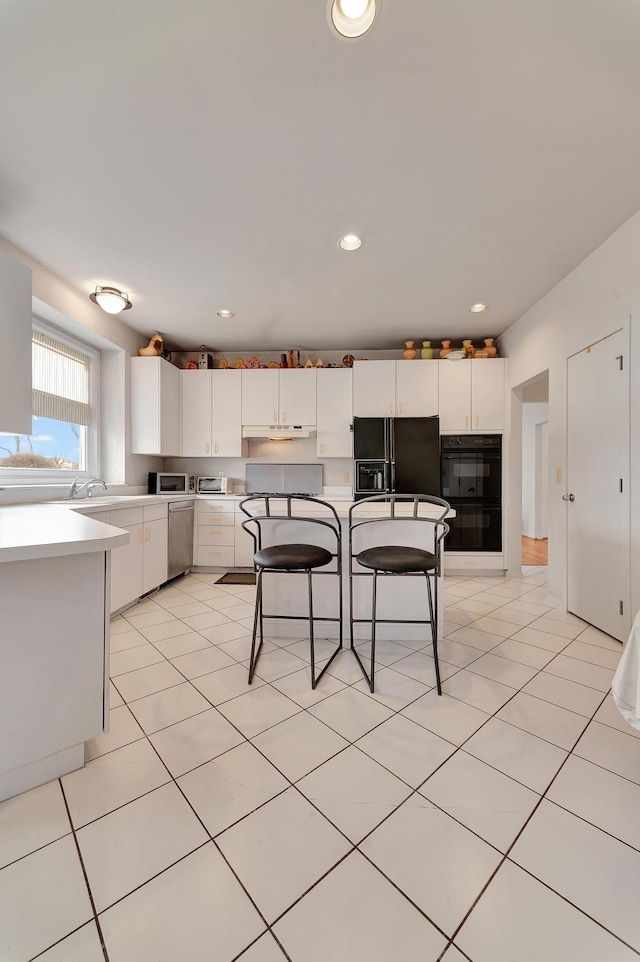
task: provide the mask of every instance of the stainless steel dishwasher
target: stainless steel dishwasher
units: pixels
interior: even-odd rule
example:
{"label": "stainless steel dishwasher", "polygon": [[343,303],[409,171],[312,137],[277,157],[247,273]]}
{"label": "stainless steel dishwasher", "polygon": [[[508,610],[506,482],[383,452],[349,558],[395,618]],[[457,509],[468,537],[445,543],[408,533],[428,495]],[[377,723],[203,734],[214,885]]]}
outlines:
{"label": "stainless steel dishwasher", "polygon": [[177,576],[193,566],[194,501],[179,501],[169,502],[168,509],[168,576],[169,580]]}

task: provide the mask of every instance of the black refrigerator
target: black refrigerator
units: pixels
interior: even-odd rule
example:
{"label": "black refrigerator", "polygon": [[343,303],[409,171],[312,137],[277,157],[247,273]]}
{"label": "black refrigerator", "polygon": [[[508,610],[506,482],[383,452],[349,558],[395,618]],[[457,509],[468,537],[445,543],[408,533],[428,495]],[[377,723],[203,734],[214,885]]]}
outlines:
{"label": "black refrigerator", "polygon": [[356,418],[354,422],[355,500],[383,493],[418,494],[441,496],[439,417],[413,418]]}

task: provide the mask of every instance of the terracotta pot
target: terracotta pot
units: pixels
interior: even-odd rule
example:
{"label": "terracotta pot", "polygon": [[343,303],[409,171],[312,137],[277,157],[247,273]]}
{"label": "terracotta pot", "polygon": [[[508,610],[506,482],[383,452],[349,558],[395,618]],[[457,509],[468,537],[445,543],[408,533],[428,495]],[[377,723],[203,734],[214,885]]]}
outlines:
{"label": "terracotta pot", "polygon": [[452,350],[451,345],[451,340],[444,340],[441,342],[442,346],[439,357],[443,358],[450,354]]}
{"label": "terracotta pot", "polygon": [[409,340],[405,342],[406,348],[403,352],[403,358],[407,360],[416,359],[417,353],[414,347],[414,340]]}
{"label": "terracotta pot", "polygon": [[421,359],[433,359],[434,354],[434,350],[431,346],[431,343],[428,339],[422,342],[422,348],[420,354]]}
{"label": "terracotta pot", "polygon": [[488,357],[492,358],[497,356],[497,349],[494,345],[494,338],[488,338],[484,340],[484,341],[487,358]]}

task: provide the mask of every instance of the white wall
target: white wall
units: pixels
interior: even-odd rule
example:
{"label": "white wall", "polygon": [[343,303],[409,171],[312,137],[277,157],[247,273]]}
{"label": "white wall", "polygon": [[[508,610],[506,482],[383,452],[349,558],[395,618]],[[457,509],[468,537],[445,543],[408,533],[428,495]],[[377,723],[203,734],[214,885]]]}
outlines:
{"label": "white wall", "polygon": [[[562,604],[566,604],[566,507],[562,500],[566,467],[566,358],[622,326],[630,330],[632,356],[637,357],[640,338],[640,217],[639,212],[500,337],[500,352],[509,358],[507,369],[508,389],[516,387],[549,369],[549,593]],[[632,608],[635,613],[640,607],[640,364],[630,362],[631,392],[631,560]],[[521,451],[517,442],[510,447],[510,494],[512,504],[520,504],[517,469]],[[516,530],[520,522],[513,511],[509,524],[510,557],[515,557]],[[517,417],[519,402],[512,397],[511,416]],[[561,470],[562,482],[555,483],[556,468]]]}
{"label": "white wall", "polygon": [[522,534],[530,538],[543,537],[537,533],[539,509],[541,504],[541,493],[538,477],[539,458],[537,451],[537,427],[548,420],[548,402],[531,403],[525,402],[522,406]]}
{"label": "white wall", "polygon": [[[101,472],[104,480],[112,484],[146,485],[148,470],[162,470],[162,459],[130,454],[130,366],[127,359],[136,353],[145,340],[116,316],[106,314],[83,293],[6,240],[0,237],[0,248],[32,269],[33,314],[71,333],[102,351],[101,408]],[[51,496],[43,490],[42,495]]]}

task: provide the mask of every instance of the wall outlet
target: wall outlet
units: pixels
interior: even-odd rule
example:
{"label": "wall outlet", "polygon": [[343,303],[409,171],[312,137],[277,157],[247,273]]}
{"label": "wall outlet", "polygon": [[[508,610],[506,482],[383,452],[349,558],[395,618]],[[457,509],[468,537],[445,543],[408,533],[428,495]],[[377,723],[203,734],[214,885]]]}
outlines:
{"label": "wall outlet", "polygon": [[343,483],[345,484],[349,484],[350,482],[350,476],[349,472],[344,472],[343,475]]}
{"label": "wall outlet", "polygon": [[555,473],[555,482],[558,483],[562,483],[562,469],[560,468],[556,468]]}

